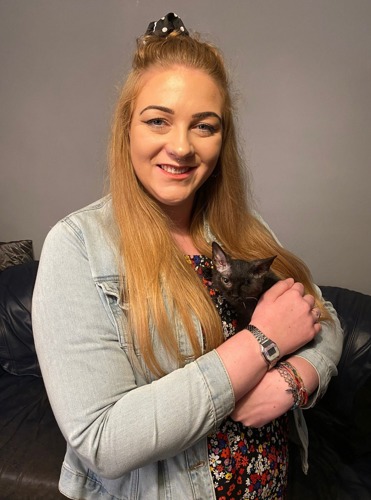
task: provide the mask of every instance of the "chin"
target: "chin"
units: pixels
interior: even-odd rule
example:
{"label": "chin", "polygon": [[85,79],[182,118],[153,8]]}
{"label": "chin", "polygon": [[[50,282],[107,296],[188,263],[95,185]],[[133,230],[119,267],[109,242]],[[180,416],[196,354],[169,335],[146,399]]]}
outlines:
{"label": "chin", "polygon": [[175,194],[173,195],[162,196],[157,193],[158,194],[152,194],[152,197],[160,204],[166,206],[182,206],[186,209],[193,205],[194,195],[180,196]]}
{"label": "chin", "polygon": [[166,209],[176,209],[183,212],[185,214],[191,211],[193,206],[193,196],[191,199],[187,198],[166,198],[156,197],[155,199],[160,206],[166,211]]}

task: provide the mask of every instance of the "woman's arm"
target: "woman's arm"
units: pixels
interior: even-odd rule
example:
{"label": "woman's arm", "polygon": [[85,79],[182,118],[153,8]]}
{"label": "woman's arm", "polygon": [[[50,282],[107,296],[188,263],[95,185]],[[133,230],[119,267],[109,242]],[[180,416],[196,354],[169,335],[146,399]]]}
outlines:
{"label": "woman's arm", "polygon": [[[325,301],[324,305],[332,318],[332,322],[321,322],[321,332],[309,343],[295,352],[288,360],[296,367],[302,378],[309,394],[309,399],[304,408],[311,407],[325,392],[332,377],[337,374],[336,366],[340,359],[343,346],[343,332],[336,311],[330,302]],[[232,414],[233,419],[243,421],[245,425],[258,426],[262,425],[281,415],[291,408],[293,402],[292,395],[285,391],[289,386],[275,368],[265,376],[255,388],[236,404],[236,408]],[[264,225],[278,244],[281,243],[268,225],[259,214],[255,214],[256,218]],[[315,286],[318,298],[323,299],[321,290]]]}
{"label": "woman's arm", "polygon": [[51,405],[62,432],[69,444],[91,469],[106,478],[117,478],[131,470],[178,453],[187,448],[218,427],[220,423],[233,409],[235,401],[229,378],[218,354],[214,351],[150,384],[139,386],[126,352],[119,344],[115,321],[106,303],[107,298],[95,282],[83,234],[72,224],[65,221],[60,223],[49,233],[43,248],[33,299],[33,327],[37,353]]}
{"label": "woman's arm", "polygon": [[[330,303],[326,301],[325,305],[333,319],[333,323],[327,322],[323,323],[321,331],[311,342],[287,359],[298,371],[310,396],[308,402],[303,408],[307,408],[313,406],[318,398],[322,396],[326,390],[332,376],[337,374],[336,366],[341,356],[343,341],[343,332],[339,320],[333,307]],[[287,392],[288,384],[275,368],[260,381],[254,389],[238,402],[231,416],[237,421],[241,421],[246,425],[258,427],[267,423],[283,414],[293,406],[293,398],[291,393]]]}
{"label": "woman's arm", "polygon": [[[291,409],[294,403],[292,393],[287,391],[290,387],[286,381],[280,374],[275,367],[267,373],[256,386],[237,403],[235,408],[231,415],[234,420],[241,421],[245,426],[260,427],[268,423]],[[310,363],[303,359],[294,356],[288,359],[291,364],[295,367],[303,380],[308,393],[314,391],[317,387],[319,382],[317,372]]]}
{"label": "woman's arm", "polygon": [[[321,329],[321,325],[317,323],[314,311],[314,298],[309,295],[304,295],[304,287],[299,283],[295,283],[291,278],[279,282],[266,292],[259,302],[250,322],[278,345],[281,357],[285,357],[314,339]],[[262,355],[258,342],[248,330],[242,330],[216,349],[222,359],[231,380],[237,402],[242,398],[252,389],[251,382],[255,379],[261,380],[263,367],[267,372],[267,365]],[[246,355],[249,351],[249,358],[246,364]]]}

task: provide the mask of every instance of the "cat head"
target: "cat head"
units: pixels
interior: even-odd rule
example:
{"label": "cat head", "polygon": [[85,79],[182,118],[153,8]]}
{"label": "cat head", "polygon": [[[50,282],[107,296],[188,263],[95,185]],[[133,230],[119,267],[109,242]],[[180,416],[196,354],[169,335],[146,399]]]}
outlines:
{"label": "cat head", "polygon": [[225,297],[225,298],[231,302],[235,301],[240,302],[252,298],[258,298],[263,291],[265,279],[270,271],[270,268],[276,256],[267,258],[248,261],[233,259],[222,249],[218,243],[212,242],[212,258],[214,267],[213,278],[213,283]]}

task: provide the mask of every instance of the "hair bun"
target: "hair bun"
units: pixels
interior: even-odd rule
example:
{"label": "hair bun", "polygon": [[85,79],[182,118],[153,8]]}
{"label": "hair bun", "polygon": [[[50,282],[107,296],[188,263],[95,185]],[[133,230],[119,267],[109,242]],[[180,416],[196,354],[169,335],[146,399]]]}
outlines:
{"label": "hair bun", "polygon": [[171,33],[171,32],[176,31],[184,35],[189,35],[188,31],[185,27],[181,19],[174,13],[169,13],[157,21],[151,22],[148,26],[145,36],[152,35],[161,37],[165,37]]}

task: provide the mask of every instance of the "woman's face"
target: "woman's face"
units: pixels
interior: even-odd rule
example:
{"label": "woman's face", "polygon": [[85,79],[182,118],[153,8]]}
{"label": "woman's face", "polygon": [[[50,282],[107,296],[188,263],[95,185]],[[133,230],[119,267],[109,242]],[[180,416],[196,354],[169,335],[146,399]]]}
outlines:
{"label": "woman's face", "polygon": [[222,98],[219,90],[213,79],[201,70],[193,69],[180,66],[175,66],[170,69],[153,68],[143,75],[142,86],[135,103],[130,130],[130,153],[136,176],[147,191],[165,210],[170,207],[190,212],[196,192],[212,173],[216,165],[220,153],[222,141]]}

